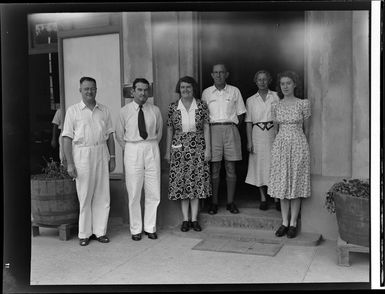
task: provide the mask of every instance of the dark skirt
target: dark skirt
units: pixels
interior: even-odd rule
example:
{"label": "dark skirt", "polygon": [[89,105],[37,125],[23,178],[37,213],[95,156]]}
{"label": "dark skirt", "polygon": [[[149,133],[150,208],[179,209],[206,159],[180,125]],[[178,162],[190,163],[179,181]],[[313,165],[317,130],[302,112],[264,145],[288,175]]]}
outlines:
{"label": "dark skirt", "polygon": [[174,134],[172,141],[170,160],[169,185],[169,200],[188,199],[203,199],[211,196],[212,190],[210,180],[210,175],[209,162],[204,161],[205,143],[203,132],[179,132]]}

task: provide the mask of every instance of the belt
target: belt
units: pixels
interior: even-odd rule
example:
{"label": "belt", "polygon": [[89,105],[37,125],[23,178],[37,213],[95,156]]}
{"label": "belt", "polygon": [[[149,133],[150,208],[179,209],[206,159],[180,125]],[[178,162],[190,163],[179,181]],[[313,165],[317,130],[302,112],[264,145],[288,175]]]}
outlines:
{"label": "belt", "polygon": [[237,125],[233,122],[218,122],[216,123],[210,123],[210,125]]}
{"label": "belt", "polygon": [[266,122],[261,122],[253,123],[253,126],[255,126],[255,125],[259,127],[262,131],[265,130],[269,130],[274,127],[273,121],[270,121]]}
{"label": "belt", "polygon": [[100,142],[92,144],[86,145],[78,144],[74,143],[74,146],[82,148],[83,147],[93,147],[102,145],[106,144],[106,141],[102,141],[104,142]]}
{"label": "belt", "polygon": [[175,134],[179,135],[192,133],[193,134],[201,134],[205,132],[201,131],[190,131],[186,132],[180,131],[175,131]]}

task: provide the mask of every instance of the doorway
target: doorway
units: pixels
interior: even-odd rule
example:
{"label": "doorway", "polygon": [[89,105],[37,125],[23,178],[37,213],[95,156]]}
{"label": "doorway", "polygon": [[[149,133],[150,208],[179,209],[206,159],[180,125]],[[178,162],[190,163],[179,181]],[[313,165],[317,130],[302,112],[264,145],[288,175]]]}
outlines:
{"label": "doorway", "polygon": [[[268,70],[272,75],[273,79],[270,89],[276,91],[276,77],[279,72],[290,69],[295,71],[300,75],[303,83],[305,60],[304,50],[305,20],[304,11],[230,11],[225,12],[200,12],[198,16],[199,21],[200,51],[200,85],[202,90],[212,85],[211,70],[214,63],[225,63],[230,73],[227,82],[239,88],[241,92],[244,102],[258,90],[253,82],[253,78],[256,71],[262,69]],[[239,207],[256,207],[259,200],[258,189],[244,182],[247,174],[248,161],[247,142],[245,128],[245,122],[240,127],[240,131],[242,147],[242,161],[237,163],[237,188],[235,200]],[[219,204],[226,204],[226,190],[224,168],[222,165],[221,176],[221,182],[219,192]]]}

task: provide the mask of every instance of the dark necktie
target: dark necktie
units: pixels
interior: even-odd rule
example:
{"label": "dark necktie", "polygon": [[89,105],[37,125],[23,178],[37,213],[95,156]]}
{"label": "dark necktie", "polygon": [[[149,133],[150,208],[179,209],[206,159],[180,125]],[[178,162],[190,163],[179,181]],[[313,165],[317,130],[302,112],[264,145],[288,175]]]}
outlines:
{"label": "dark necktie", "polygon": [[146,129],[145,123],[143,110],[142,109],[143,105],[139,105],[138,122],[139,133],[142,138],[145,139],[146,139],[148,135]]}

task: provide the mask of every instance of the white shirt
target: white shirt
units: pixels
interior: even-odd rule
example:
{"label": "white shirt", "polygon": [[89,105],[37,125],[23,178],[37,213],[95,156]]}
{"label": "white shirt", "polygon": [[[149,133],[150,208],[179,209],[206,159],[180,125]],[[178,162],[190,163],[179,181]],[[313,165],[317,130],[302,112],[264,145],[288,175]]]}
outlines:
{"label": "white shirt", "polygon": [[[134,100],[120,109],[119,117],[116,126],[116,138],[121,147],[124,148],[126,141],[131,143],[136,142],[143,141],[144,139],[140,136],[138,128],[138,119],[139,105]],[[160,141],[162,136],[162,131],[163,123],[160,110],[157,106],[146,102],[142,108],[144,116],[145,121],[146,129],[148,136],[146,140],[155,140]]]}
{"label": "white shirt", "polygon": [[195,118],[195,111],[197,108],[196,100],[194,97],[193,100],[188,111],[187,110],[181,100],[182,99],[179,100],[177,109],[181,111],[182,129],[183,132],[194,132],[196,131]]}
{"label": "white shirt", "polygon": [[105,143],[109,137],[110,134],[114,132],[109,109],[105,106],[99,103],[96,104],[93,110],[89,109],[82,100],[81,102],[70,106],[66,113],[62,135],[63,137],[66,136],[71,138],[74,145],[81,146],[90,146]]}
{"label": "white shirt", "polygon": [[261,122],[267,122],[272,120],[271,113],[271,102],[278,102],[279,98],[276,92],[269,90],[268,91],[265,101],[264,102],[262,98],[258,92],[250,97],[246,100],[246,107],[247,111],[245,119],[245,122],[250,122],[254,123]]}
{"label": "white shirt", "polygon": [[61,116],[61,109],[57,109],[53,118],[52,123],[58,125],[58,129],[60,129],[61,130],[63,126],[63,122]]}
{"label": "white shirt", "polygon": [[246,109],[243,100],[242,96],[238,88],[227,84],[222,90],[218,90],[214,85],[207,88],[203,91],[202,96],[202,101],[205,101],[207,103],[209,111],[210,123],[221,122],[233,122],[238,124],[238,116],[246,112]]}

